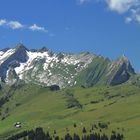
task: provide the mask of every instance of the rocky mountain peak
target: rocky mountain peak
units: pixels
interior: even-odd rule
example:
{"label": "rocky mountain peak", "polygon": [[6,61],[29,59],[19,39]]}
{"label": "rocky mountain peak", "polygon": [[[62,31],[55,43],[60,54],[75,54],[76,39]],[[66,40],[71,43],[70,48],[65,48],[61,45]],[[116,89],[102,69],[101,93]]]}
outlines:
{"label": "rocky mountain peak", "polygon": [[10,49],[0,56],[0,60],[2,60],[0,66],[0,76],[2,79],[7,79],[7,83],[11,83],[15,82],[18,78],[26,82],[31,82],[41,84],[39,83],[49,86],[54,85],[58,85],[62,88],[69,86],[80,85],[85,85],[92,86],[98,84],[107,84],[114,85],[121,84],[129,80],[131,75],[135,74],[134,70],[128,58],[124,54],[115,61],[111,61],[108,59],[101,56],[97,55],[87,52],[76,54],[70,54],[60,53],[56,54],[51,52],[45,47],[40,48],[42,49],[37,49],[29,50],[20,42],[14,49]]}
{"label": "rocky mountain peak", "polygon": [[19,43],[16,47],[15,49],[17,50],[15,52],[11,57],[20,62],[26,62],[28,58],[27,53],[28,50],[23,44]]}
{"label": "rocky mountain peak", "polygon": [[129,61],[126,55],[124,54],[119,58],[125,61]]}
{"label": "rocky mountain peak", "polygon": [[131,76],[135,74],[135,72],[128,58],[124,55],[122,55],[122,56],[118,58],[119,59],[114,62],[113,63],[114,66],[116,67],[114,71],[113,72],[112,78],[110,83],[111,85],[115,85],[123,83],[129,80]]}
{"label": "rocky mountain peak", "polygon": [[17,44],[16,48],[16,52],[18,50],[24,51],[28,50],[22,43],[18,43],[20,44]]}
{"label": "rocky mountain peak", "polygon": [[119,61],[121,64],[121,66],[125,67],[126,70],[134,74],[135,72],[128,58],[128,57],[123,54],[119,59]]}
{"label": "rocky mountain peak", "polygon": [[6,52],[4,52],[8,54],[7,55],[3,62],[1,63],[0,68],[0,77],[4,79],[6,78],[7,71],[12,67],[12,68],[19,67],[20,65],[20,63],[25,63],[28,59],[27,51],[26,47],[22,44],[21,43],[19,44],[13,49],[11,49],[12,51],[12,53],[10,54]]}
{"label": "rocky mountain peak", "polygon": [[118,58],[118,61],[122,63],[129,63],[129,60],[127,56],[123,54],[123,55]]}
{"label": "rocky mountain peak", "polygon": [[45,47],[42,47],[40,50],[39,48],[39,52],[45,52],[49,51],[47,47],[43,46]]}

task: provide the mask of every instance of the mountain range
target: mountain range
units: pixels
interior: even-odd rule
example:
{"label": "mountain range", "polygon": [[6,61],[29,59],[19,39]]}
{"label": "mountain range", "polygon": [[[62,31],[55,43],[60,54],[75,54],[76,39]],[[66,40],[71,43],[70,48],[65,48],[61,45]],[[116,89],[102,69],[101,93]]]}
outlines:
{"label": "mountain range", "polygon": [[27,49],[24,45],[20,43],[14,48],[7,48],[0,51],[0,73],[1,83],[5,83],[9,85],[12,85],[20,79],[26,83],[33,83],[46,86],[57,85],[61,88],[63,88],[77,85],[81,85],[87,87],[98,85],[116,85],[121,84],[128,81],[131,77],[135,75],[135,72],[130,62],[126,56],[120,56],[117,60],[113,61],[107,58],[102,57],[102,56],[87,52],[83,52],[78,54],[54,53],[45,47],[38,49]]}
{"label": "mountain range", "polygon": [[[54,53],[45,47],[38,49],[27,49],[23,44],[19,44],[14,48],[6,48],[0,51],[0,140],[9,140],[15,138],[15,136],[20,136],[26,131],[30,131],[37,127],[42,127],[47,132],[49,131],[52,135],[55,129],[58,136],[63,137],[69,131],[70,134],[78,133],[81,138],[83,135],[82,131],[84,126],[87,130],[87,134],[90,132],[94,132],[107,135],[109,138],[113,132],[125,135],[123,139],[130,140],[139,140],[140,136],[140,114],[139,110],[140,106],[140,74],[135,72],[128,58],[123,55],[116,60],[111,60],[102,56],[87,52],[83,52],[78,54],[62,53]],[[20,122],[21,126],[20,128],[15,128],[16,122]],[[98,124],[105,124],[108,128],[100,128]],[[98,126],[92,131],[91,126]],[[76,123],[76,127],[72,126]],[[27,140],[27,137],[22,138]]]}

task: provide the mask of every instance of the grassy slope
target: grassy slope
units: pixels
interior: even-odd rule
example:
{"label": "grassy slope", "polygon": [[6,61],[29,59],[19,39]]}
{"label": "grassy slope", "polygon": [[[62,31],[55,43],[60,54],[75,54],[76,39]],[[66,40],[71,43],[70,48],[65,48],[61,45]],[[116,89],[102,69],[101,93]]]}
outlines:
{"label": "grassy slope", "polygon": [[108,83],[108,79],[110,79],[105,75],[107,74],[107,70],[108,64],[111,62],[107,59],[105,59],[101,57],[96,57],[98,58],[95,58],[93,62],[90,64],[89,64],[87,68],[80,73],[78,75],[76,78],[76,80],[78,84],[79,85],[83,85],[89,87],[95,85],[106,85]]}
{"label": "grassy slope", "polygon": [[[140,88],[130,85],[124,85],[112,87],[103,87],[87,88],[85,89],[77,87],[68,90],[73,93],[74,97],[83,105],[83,109],[73,108],[67,110],[67,98],[68,98],[65,94],[67,89],[55,92],[51,92],[46,89],[40,87],[35,85],[26,85],[16,90],[14,95],[10,101],[3,107],[1,111],[4,116],[6,108],[10,108],[8,112],[9,116],[4,120],[0,122],[0,139],[3,139],[4,137],[17,132],[26,129],[31,129],[36,127],[41,126],[47,131],[49,129],[52,133],[55,128],[60,136],[67,132],[64,130],[67,126],[72,134],[75,131],[80,134],[82,129],[81,122],[85,125],[88,130],[91,123],[97,123],[100,121],[106,122],[110,122],[109,129],[104,131],[109,134],[112,130],[116,130],[124,133],[126,140],[133,140],[131,139],[139,140],[140,136],[140,112],[139,110],[140,106],[139,101],[140,103]],[[13,124],[18,121],[22,122],[23,127],[20,129],[14,129]],[[77,128],[73,128],[73,123],[77,123]],[[91,103],[91,101],[99,101],[95,104]],[[21,106],[14,106],[18,103]]]}

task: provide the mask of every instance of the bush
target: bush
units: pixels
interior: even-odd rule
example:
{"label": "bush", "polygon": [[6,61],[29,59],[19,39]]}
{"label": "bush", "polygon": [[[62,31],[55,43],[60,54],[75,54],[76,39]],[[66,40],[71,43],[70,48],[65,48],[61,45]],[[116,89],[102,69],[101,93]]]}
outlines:
{"label": "bush", "polygon": [[55,91],[60,90],[60,87],[57,85],[53,85],[48,88],[52,91]]}
{"label": "bush", "polygon": [[108,128],[108,125],[106,123],[100,122],[99,121],[98,126],[103,129],[105,128]]}

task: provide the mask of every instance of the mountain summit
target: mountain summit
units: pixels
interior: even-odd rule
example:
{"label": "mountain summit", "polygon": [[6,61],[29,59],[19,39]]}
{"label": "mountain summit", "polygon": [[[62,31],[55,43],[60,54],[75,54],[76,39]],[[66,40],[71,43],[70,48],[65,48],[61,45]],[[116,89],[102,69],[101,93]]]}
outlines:
{"label": "mountain summit", "polygon": [[127,57],[123,56],[116,61],[112,61],[106,58],[89,53],[71,54],[60,53],[56,54],[51,52],[45,47],[36,51],[37,50],[29,50],[22,44],[18,44],[15,48],[2,50],[0,52],[0,76],[2,80],[8,84],[12,84],[18,80],[22,80],[27,83],[32,82],[32,83],[41,84],[45,86],[58,85],[63,88],[76,85],[91,86],[103,84],[108,85],[116,85],[121,84],[129,80],[130,76],[135,74],[134,70],[131,65]]}

